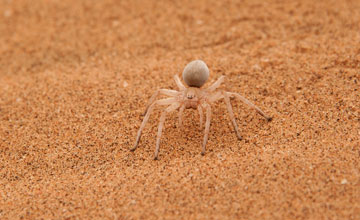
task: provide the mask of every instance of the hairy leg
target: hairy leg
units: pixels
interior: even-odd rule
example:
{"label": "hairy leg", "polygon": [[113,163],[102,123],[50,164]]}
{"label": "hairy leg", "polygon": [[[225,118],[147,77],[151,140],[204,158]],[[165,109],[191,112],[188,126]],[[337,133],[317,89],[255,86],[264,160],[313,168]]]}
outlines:
{"label": "hairy leg", "polygon": [[223,97],[225,101],[229,115],[235,130],[237,136],[239,140],[242,140],[242,138],[238,130],[238,126],[237,126],[233,111],[231,104],[230,99],[227,93],[225,92],[223,92]]}
{"label": "hairy leg", "polygon": [[162,134],[162,130],[167,113],[169,113],[177,109],[180,105],[180,103],[176,102],[172,104],[170,105],[172,106],[167,107],[164,112],[162,112],[160,119],[158,130],[156,144],[156,146],[154,158],[155,160],[158,159],[159,148],[160,146],[160,141]]}
{"label": "hairy leg", "polygon": [[185,110],[185,105],[183,105],[185,104],[181,105],[179,112],[179,128],[183,127],[182,126],[182,119],[184,108]]}
{"label": "hairy leg", "polygon": [[203,110],[201,106],[202,105],[198,105],[197,109],[198,109],[200,120],[200,130],[202,128],[203,120]]}
{"label": "hairy leg", "polygon": [[210,103],[212,103],[221,99],[224,99],[230,118],[231,121],[235,130],[235,132],[239,140],[242,140],[242,138],[239,132],[233,112],[233,111],[230,100],[229,96],[226,92],[222,91],[219,91],[210,95],[208,99]]}
{"label": "hairy leg", "polygon": [[204,155],[205,155],[206,146],[207,140],[208,142],[208,137],[210,125],[211,117],[211,108],[209,104],[206,104],[206,115],[205,132],[203,141],[202,150],[201,154]]}
{"label": "hairy leg", "polygon": [[206,89],[206,91],[211,92],[212,92],[218,88],[225,79],[225,76],[221,76],[218,80],[209,87]]}
{"label": "hairy leg", "polygon": [[271,121],[272,119],[272,118],[266,115],[261,109],[245,98],[239,94],[237,93],[230,92],[226,92],[230,97],[233,96],[239,99],[248,105],[253,108],[262,116],[268,121]]}
{"label": "hairy leg", "polygon": [[166,98],[168,99],[163,99],[155,101],[154,103],[150,105],[149,109],[146,114],[138,131],[136,141],[133,147],[132,149],[131,147],[131,151],[134,151],[137,147],[139,143],[141,137],[142,131],[144,128],[149,118],[149,117],[155,106],[156,105],[169,105],[177,102],[175,98]]}
{"label": "hairy leg", "polygon": [[159,90],[155,91],[149,100],[145,110],[143,114],[141,115],[145,115],[147,112],[151,104],[153,104],[158,95],[163,94],[161,95],[166,95],[172,97],[178,96],[179,92],[175,90],[163,89],[157,89]]}
{"label": "hairy leg", "polygon": [[182,91],[186,89],[186,88],[181,82],[180,77],[179,79],[178,75],[175,75],[174,78],[175,82],[181,92]]}

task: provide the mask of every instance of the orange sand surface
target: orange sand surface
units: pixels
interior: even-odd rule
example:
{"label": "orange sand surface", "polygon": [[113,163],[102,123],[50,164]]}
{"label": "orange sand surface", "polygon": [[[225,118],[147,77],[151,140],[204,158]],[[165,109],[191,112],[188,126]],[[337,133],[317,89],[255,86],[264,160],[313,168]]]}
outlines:
{"label": "orange sand surface", "polygon": [[[273,1],[256,0],[232,1],[204,0],[190,1],[143,1],[1,0],[0,5],[0,219],[288,219],[360,219],[360,5],[360,1],[321,0]],[[253,110],[239,101],[232,100],[236,119],[244,139],[238,142],[222,100],[213,105],[213,117],[205,156],[200,156],[203,131],[199,127],[199,114],[193,110],[185,111],[184,129],[178,128],[176,111],[166,119],[158,162],[153,160],[157,127],[161,108],[157,108],[146,126],[138,150],[131,152],[147,101],[156,88],[177,89],[172,76],[181,74],[185,65],[193,59],[202,59],[209,65],[210,77],[205,87],[222,75],[228,77],[221,89],[240,93],[256,104],[275,119],[268,123]]]}

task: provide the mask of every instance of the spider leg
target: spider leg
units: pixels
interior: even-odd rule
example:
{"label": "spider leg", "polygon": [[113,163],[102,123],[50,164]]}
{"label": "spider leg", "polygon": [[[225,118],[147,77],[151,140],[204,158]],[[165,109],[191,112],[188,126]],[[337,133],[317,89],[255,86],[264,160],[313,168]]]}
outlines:
{"label": "spider leg", "polygon": [[161,95],[166,95],[172,97],[176,97],[179,93],[179,92],[175,90],[163,89],[157,89],[159,90],[155,91],[149,100],[145,110],[143,114],[141,115],[145,115],[147,112],[151,104],[154,103],[154,102],[158,95],[163,94]]}
{"label": "spider leg", "polygon": [[152,103],[149,108],[146,114],[138,131],[136,141],[133,147],[133,148],[129,149],[132,151],[136,150],[136,149],[138,145],[142,134],[142,130],[143,130],[149,118],[151,113],[156,105],[167,105],[172,104],[176,102],[177,102],[175,98],[166,98],[168,99],[164,99],[158,100]]}
{"label": "spider leg", "polygon": [[209,104],[206,104],[206,115],[205,132],[203,142],[201,155],[205,155],[206,146],[207,140],[208,142],[208,137],[210,125],[211,117],[211,108]]}
{"label": "spider leg", "polygon": [[235,130],[237,136],[239,140],[242,140],[242,138],[239,132],[237,123],[236,122],[233,111],[231,104],[230,99],[227,93],[225,92],[223,92],[223,97],[225,101],[229,115]]}
{"label": "spider leg", "polygon": [[167,113],[169,113],[177,109],[180,105],[180,103],[176,102],[174,103],[173,103],[163,111],[161,115],[159,124],[158,129],[156,144],[156,146],[154,158],[156,161],[158,158],[159,149],[160,145],[160,141],[162,134],[162,130]]}
{"label": "spider leg", "polygon": [[183,112],[185,108],[185,105],[181,105],[179,112],[179,126],[181,129],[182,125],[182,120]]}
{"label": "spider leg", "polygon": [[198,105],[197,109],[198,109],[200,120],[200,130],[202,128],[203,120],[203,110],[201,106],[202,105]]}
{"label": "spider leg", "polygon": [[218,80],[209,87],[206,89],[206,91],[211,92],[212,92],[218,88],[225,79],[225,76],[221,76]]}
{"label": "spider leg", "polygon": [[186,88],[182,83],[179,77],[177,76],[179,75],[175,75],[174,78],[175,82],[181,92],[182,91],[186,89]]}
{"label": "spider leg", "polygon": [[210,102],[214,102],[223,98],[225,101],[225,102],[227,109],[228,112],[236,134],[238,139],[241,140],[242,140],[242,138],[239,132],[238,126],[235,119],[233,111],[230,100],[229,96],[226,92],[222,91],[218,91],[210,96],[209,99]]}
{"label": "spider leg", "polygon": [[272,119],[272,117],[267,116],[261,109],[245,98],[244,97],[237,93],[230,92],[226,92],[230,97],[233,96],[239,99],[245,103],[246,104],[253,108],[262,116],[268,121],[271,121]]}

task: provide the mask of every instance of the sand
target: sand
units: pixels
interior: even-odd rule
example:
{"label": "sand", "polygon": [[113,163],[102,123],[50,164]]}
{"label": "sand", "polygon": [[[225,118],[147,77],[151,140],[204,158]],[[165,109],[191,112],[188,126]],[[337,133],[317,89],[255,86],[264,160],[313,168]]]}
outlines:
{"label": "sand", "polygon": [[[0,4],[0,219],[360,219],[360,1],[303,0],[293,1],[137,1],[83,1],[55,0],[51,1],[3,0]],[[184,127],[180,129],[177,124],[177,114],[173,113],[166,119],[158,162],[153,160],[157,127],[161,108],[157,108],[147,124],[138,149],[131,152],[147,101],[157,88],[177,89],[172,77],[181,73],[186,64],[195,59],[203,59],[210,68],[210,78],[204,87],[208,86],[223,74],[227,79],[221,89],[242,94],[274,118],[272,122],[267,122],[253,110],[239,101],[231,100],[243,140],[237,140],[222,100],[213,105],[213,117],[205,156],[200,156],[203,131],[199,127],[199,115],[194,109],[185,111]]]}

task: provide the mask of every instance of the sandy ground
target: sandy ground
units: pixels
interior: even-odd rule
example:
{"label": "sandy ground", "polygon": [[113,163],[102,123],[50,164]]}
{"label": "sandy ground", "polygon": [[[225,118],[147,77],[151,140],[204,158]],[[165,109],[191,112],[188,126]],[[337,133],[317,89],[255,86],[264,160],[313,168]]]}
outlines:
{"label": "sandy ground", "polygon": [[[0,219],[288,219],[360,219],[360,22],[360,1],[314,1],[310,0],[294,1],[139,1],[1,0],[0,5]],[[275,119],[269,123],[242,103],[232,99],[236,118],[244,140],[238,141],[232,127],[223,100],[213,105],[213,117],[206,156],[200,156],[203,132],[199,127],[199,117],[196,111],[186,110],[183,130],[178,128],[176,113],[170,114],[166,122],[158,161],[153,160],[157,125],[161,108],[157,109],[150,119],[138,149],[130,153],[147,101],[156,88],[176,89],[173,76],[181,73],[185,65],[193,59],[202,59],[208,64],[211,74],[207,86],[222,75],[228,77],[222,89],[240,93],[255,103]]]}

